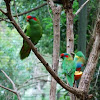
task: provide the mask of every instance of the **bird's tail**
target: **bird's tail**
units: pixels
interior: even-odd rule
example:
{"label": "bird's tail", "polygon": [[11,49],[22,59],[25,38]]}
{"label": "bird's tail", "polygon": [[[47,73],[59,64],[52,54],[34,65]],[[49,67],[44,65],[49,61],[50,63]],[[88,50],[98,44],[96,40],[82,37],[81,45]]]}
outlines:
{"label": "bird's tail", "polygon": [[69,76],[70,75],[66,75],[67,79],[68,82],[71,87],[73,87],[74,79],[74,73],[73,73]]}
{"label": "bird's tail", "polygon": [[31,49],[29,45],[28,45],[24,40],[23,45],[20,51],[20,59],[22,59],[22,60],[29,56]]}

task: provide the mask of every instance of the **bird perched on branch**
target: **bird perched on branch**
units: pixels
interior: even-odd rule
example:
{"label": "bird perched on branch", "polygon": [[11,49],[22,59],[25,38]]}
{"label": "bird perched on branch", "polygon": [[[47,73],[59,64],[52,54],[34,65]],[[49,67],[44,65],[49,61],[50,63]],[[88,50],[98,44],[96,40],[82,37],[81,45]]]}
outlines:
{"label": "bird perched on branch", "polygon": [[62,60],[63,58],[62,64],[63,74],[66,75],[67,79],[68,82],[70,86],[73,86],[74,80],[74,74],[76,70],[76,64],[74,60],[73,59],[70,54],[66,53],[62,53],[61,56]]}
{"label": "bird perched on branch", "polygon": [[[27,22],[28,22],[24,31],[24,32],[32,42],[35,46],[36,45],[42,36],[42,28],[40,24],[39,19],[34,16],[32,16],[28,15],[27,18]],[[20,51],[20,58],[23,59],[24,59],[29,56],[31,49],[31,48],[24,39],[23,41],[23,45]]]}
{"label": "bird perched on branch", "polygon": [[76,54],[75,52],[74,60],[76,63],[77,64],[76,69],[78,71],[80,71],[82,66],[84,66],[85,62],[85,58],[84,54],[80,51],[79,50]]}

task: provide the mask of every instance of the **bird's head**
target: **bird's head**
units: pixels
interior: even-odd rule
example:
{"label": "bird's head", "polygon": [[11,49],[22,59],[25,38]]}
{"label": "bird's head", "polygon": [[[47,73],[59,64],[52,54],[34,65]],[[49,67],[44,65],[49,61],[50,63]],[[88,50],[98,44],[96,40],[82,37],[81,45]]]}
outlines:
{"label": "bird's head", "polygon": [[76,59],[77,58],[83,57],[85,60],[85,58],[84,54],[80,51],[78,51],[75,55]]}
{"label": "bird's head", "polygon": [[60,56],[62,59],[66,57],[67,58],[71,57],[71,55],[67,53],[62,53]]}
{"label": "bird's head", "polygon": [[31,20],[36,22],[37,20],[38,19],[34,16],[27,15],[29,16],[25,17],[27,18],[27,22],[31,21]]}

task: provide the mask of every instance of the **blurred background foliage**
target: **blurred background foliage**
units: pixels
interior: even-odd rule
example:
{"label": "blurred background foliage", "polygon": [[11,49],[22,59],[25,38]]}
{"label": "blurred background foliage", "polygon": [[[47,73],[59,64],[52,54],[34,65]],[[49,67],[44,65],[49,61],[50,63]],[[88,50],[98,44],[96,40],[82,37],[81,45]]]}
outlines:
{"label": "blurred background foliage", "polygon": [[[21,49],[23,39],[22,38],[18,33],[11,23],[0,21],[0,69],[3,69],[15,83],[21,96],[22,100],[48,100],[49,98],[50,80],[50,76],[46,70],[34,54],[35,53],[31,52],[30,56],[24,60],[22,61],[20,60],[19,55],[20,47]],[[41,24],[43,28],[43,35],[41,39],[37,45],[36,46],[41,54],[52,67],[52,60],[53,40],[53,25],[52,20],[49,14],[50,13],[52,16],[52,12],[49,8],[49,12],[48,13],[48,7],[47,5],[37,10],[27,14],[15,18],[15,19],[23,30],[26,24],[26,15],[33,15],[37,16],[40,20]],[[11,4],[12,14],[15,15],[18,13],[21,13],[27,11],[40,5],[44,3],[46,3],[42,0],[13,0],[15,1],[11,1]],[[87,32],[87,45],[89,41],[93,31],[94,24],[96,20],[98,0],[91,0],[88,4],[88,14],[87,21],[88,19]],[[100,85],[99,87],[100,81],[100,74],[98,74],[98,72],[100,64],[100,58],[90,87],[90,93],[94,94],[94,96],[93,100],[99,100],[100,98]],[[61,29],[60,33],[61,33],[60,49],[60,53],[65,52],[66,50],[66,44],[65,40],[66,36],[66,16],[64,10],[61,13],[61,21],[60,25]],[[17,100],[17,96],[13,94],[8,91],[1,88],[0,89],[0,100]],[[58,85],[57,86],[57,100],[69,100],[69,96],[67,95],[68,93]],[[74,19],[74,25],[75,45],[75,51],[77,50],[77,46],[78,42],[77,43],[78,33],[78,14]],[[0,72],[0,84],[4,85],[6,87],[13,88],[11,83],[9,81],[3,74],[4,73]],[[73,13],[75,13],[79,7],[78,1],[76,0],[75,0],[73,4]],[[5,12],[5,4],[3,0],[0,0],[0,8],[2,8]],[[4,16],[0,11],[0,18],[6,18],[6,16]],[[96,84],[95,86],[95,82],[97,78],[98,75],[98,79]],[[17,9],[17,13],[16,12]]]}

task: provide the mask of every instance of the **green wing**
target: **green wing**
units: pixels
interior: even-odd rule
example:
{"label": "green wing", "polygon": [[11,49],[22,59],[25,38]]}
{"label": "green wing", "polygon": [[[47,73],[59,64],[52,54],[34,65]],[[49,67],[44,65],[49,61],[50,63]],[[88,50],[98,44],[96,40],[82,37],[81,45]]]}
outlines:
{"label": "green wing", "polygon": [[66,74],[67,80],[70,86],[73,86],[74,80],[74,74],[76,69],[76,65],[75,61],[71,60],[70,61],[65,58],[62,63],[63,74],[64,72],[65,76]]}
{"label": "green wing", "polygon": [[[28,23],[25,28],[24,31],[24,32],[31,40],[34,45],[36,45],[42,36],[42,28],[40,24],[39,19],[37,22],[31,21],[31,23]],[[29,56],[31,49],[29,45],[28,45],[26,41],[23,40],[23,45],[20,51],[20,58],[23,59]]]}
{"label": "green wing", "polygon": [[67,79],[68,82],[71,87],[73,87],[74,79],[74,73],[76,72],[74,72],[70,75],[66,75]]}

